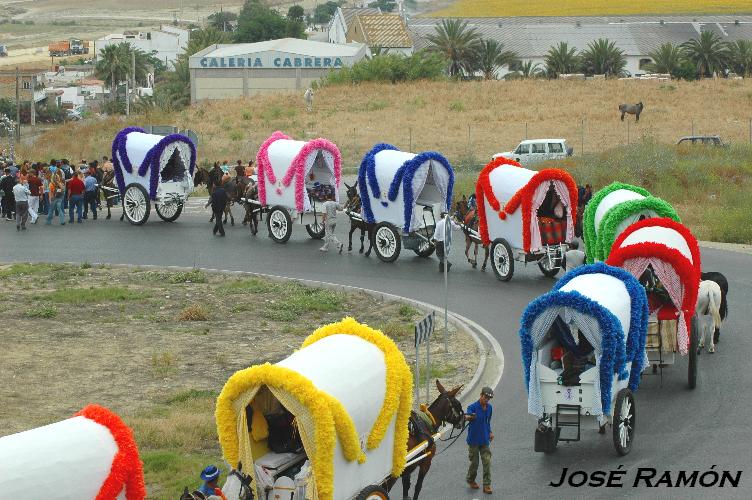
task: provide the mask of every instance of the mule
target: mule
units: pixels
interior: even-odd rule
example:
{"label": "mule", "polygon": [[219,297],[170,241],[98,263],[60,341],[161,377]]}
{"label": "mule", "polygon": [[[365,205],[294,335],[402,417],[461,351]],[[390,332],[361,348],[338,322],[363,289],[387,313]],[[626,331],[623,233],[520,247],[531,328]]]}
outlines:
{"label": "mule", "polygon": [[[724,322],[728,314],[727,296],[728,292],[728,282],[726,277],[721,272],[701,272],[701,280],[708,280],[716,282],[719,286],[721,290],[721,302],[719,311],[722,322],[723,320]],[[717,329],[714,332],[714,338],[713,340],[715,344],[719,343],[720,331],[721,330]]]}
{"label": "mule", "polygon": [[621,114],[621,121],[624,121],[625,114],[631,114],[636,116],[636,122],[639,122],[640,115],[644,107],[642,102],[635,104],[619,104],[619,111]]}
{"label": "mule", "polygon": [[227,195],[228,199],[224,212],[224,219],[223,223],[226,224],[229,215],[232,227],[234,224],[234,217],[231,210],[232,206],[236,203],[242,202],[240,198],[244,195],[247,185],[251,182],[245,176],[236,176],[226,181],[223,186]]}
{"label": "mule", "polygon": [[[244,226],[248,222],[251,234],[255,236],[258,232],[258,228],[260,209],[260,205],[255,205],[247,201],[243,202],[245,209],[245,216],[243,222]],[[242,197],[246,200],[258,200],[258,184],[252,181],[247,184]]]}
{"label": "mule", "polygon": [[[463,386],[458,386],[448,392],[437,379],[436,386],[439,391],[439,395],[426,410],[434,423],[429,425],[413,411],[409,419],[410,433],[406,447],[409,451],[428,439],[429,445],[426,451],[426,456],[417,462],[405,468],[400,477],[402,481],[403,491],[403,500],[410,500],[409,492],[411,484],[411,475],[415,469],[419,470],[412,500],[418,500],[423,482],[431,466],[433,458],[436,454],[436,446],[432,437],[445,423],[449,423],[456,429],[461,429],[465,421],[465,416],[462,406],[456,397]],[[390,478],[387,484],[387,492],[396,482],[397,478]]]}
{"label": "mule", "polygon": [[[698,354],[705,345],[705,341],[707,326],[707,316],[711,316],[715,331],[720,331],[721,323],[720,307],[721,301],[721,288],[716,282],[708,280],[700,281],[696,310],[697,319],[701,323],[698,325],[699,333]],[[708,353],[715,353],[714,333],[709,336],[709,342]]]}
{"label": "mule", "polygon": [[[467,203],[459,200],[455,205],[455,215],[463,224],[461,225],[465,238],[465,254],[466,258],[473,268],[477,267],[478,248],[480,244],[478,241],[472,238],[470,231],[478,232],[479,226],[479,216],[476,208],[469,208]],[[480,270],[485,272],[487,265],[491,248],[487,245],[483,246],[485,255],[483,263]],[[473,259],[471,259],[469,254],[470,248],[474,245]]]}
{"label": "mule", "polygon": [[350,220],[350,229],[348,237],[348,251],[352,251],[352,240],[353,234],[356,230],[360,230],[360,239],[361,245],[359,253],[364,253],[364,242],[365,236],[367,233],[369,244],[369,248],[365,253],[365,257],[369,257],[373,247],[373,231],[376,225],[366,222],[362,217],[354,217],[350,214],[361,214],[361,199],[357,188],[358,182],[357,180],[354,185],[350,186],[345,182],[347,201],[344,208]]}

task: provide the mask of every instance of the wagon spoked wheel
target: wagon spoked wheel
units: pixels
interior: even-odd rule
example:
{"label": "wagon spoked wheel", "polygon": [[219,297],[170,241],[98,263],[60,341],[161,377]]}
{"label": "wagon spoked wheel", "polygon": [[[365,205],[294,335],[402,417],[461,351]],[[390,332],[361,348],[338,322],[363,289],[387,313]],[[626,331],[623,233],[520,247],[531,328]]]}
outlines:
{"label": "wagon spoked wheel", "polygon": [[376,485],[372,485],[365,488],[357,495],[356,500],[389,500],[389,496],[386,490],[380,486]]}
{"label": "wagon spoked wheel", "polygon": [[374,249],[378,258],[384,262],[392,262],[396,260],[401,250],[401,239],[395,227],[391,224],[387,222],[382,222],[376,225],[373,236],[374,240]]}
{"label": "wagon spoked wheel", "polygon": [[501,238],[498,238],[493,241],[491,248],[492,266],[497,279],[504,281],[508,281],[512,278],[514,271],[514,261],[511,247],[505,239]]}
{"label": "wagon spoked wheel", "polygon": [[432,255],[435,250],[435,246],[429,241],[431,240],[421,240],[421,242],[418,246],[414,251],[417,256],[421,257],[426,258]]}
{"label": "wagon spoked wheel", "polygon": [[123,208],[125,216],[131,224],[138,225],[144,224],[147,220],[150,214],[151,204],[145,188],[139,184],[133,184],[127,185],[123,199]]}
{"label": "wagon spoked wheel", "polygon": [[313,224],[308,224],[305,226],[308,233],[311,238],[319,240],[324,238],[325,232],[325,228],[324,224],[322,220],[317,217]]}
{"label": "wagon spoked wheel", "polygon": [[175,202],[170,203],[160,204],[155,204],[155,209],[157,214],[160,218],[166,222],[174,222],[180,215],[182,211],[183,207],[183,203]]}
{"label": "wagon spoked wheel", "polygon": [[636,420],[636,408],[632,392],[627,387],[618,392],[614,410],[613,423],[613,440],[616,451],[621,456],[627,455],[631,451],[635,428]]}
{"label": "wagon spoked wheel", "polygon": [[286,243],[290,238],[292,231],[292,220],[289,212],[286,208],[279,206],[275,206],[271,210],[267,219],[267,225],[270,237],[277,243]]}
{"label": "wagon spoked wheel", "polygon": [[557,263],[557,259],[553,258],[549,260],[548,256],[544,255],[538,262],[538,266],[543,275],[547,277],[555,277],[558,273],[561,267]]}
{"label": "wagon spoked wheel", "polygon": [[[688,364],[688,384],[690,389],[694,389],[697,383],[698,359],[699,332],[698,329],[698,319],[696,315],[691,318],[689,343]],[[682,321],[683,317],[678,320]]]}

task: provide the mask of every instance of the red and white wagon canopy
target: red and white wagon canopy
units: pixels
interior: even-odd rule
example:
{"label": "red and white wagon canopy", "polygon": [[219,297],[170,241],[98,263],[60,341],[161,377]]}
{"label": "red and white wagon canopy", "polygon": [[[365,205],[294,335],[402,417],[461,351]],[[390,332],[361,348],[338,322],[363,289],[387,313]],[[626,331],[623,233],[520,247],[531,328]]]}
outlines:
{"label": "red and white wagon canopy", "polygon": [[577,186],[570,174],[560,169],[545,169],[538,171],[526,169],[515,161],[500,157],[492,161],[481,171],[476,186],[476,195],[478,202],[480,236],[485,246],[497,238],[504,238],[514,247],[521,248],[526,252],[536,251],[542,247],[540,230],[536,214],[545,199],[549,189],[552,185],[566,210],[566,241],[571,240],[574,236],[574,223],[577,207]]}
{"label": "red and white wagon canopy", "polygon": [[668,294],[674,307],[683,314],[679,317],[677,341],[681,355],[688,353],[689,337],[689,323],[694,313],[696,304],[701,272],[701,264],[699,247],[695,238],[687,227],[669,218],[650,218],[635,223],[629,226],[615,241],[606,264],[624,268],[639,279],[650,265]]}

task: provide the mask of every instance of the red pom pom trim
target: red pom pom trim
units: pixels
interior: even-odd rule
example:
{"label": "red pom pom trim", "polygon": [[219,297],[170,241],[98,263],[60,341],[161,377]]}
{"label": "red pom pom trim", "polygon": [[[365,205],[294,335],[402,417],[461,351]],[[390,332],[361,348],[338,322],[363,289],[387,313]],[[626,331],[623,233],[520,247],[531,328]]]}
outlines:
{"label": "red pom pom trim", "polygon": [[101,406],[92,404],[85,407],[75,415],[87,418],[109,429],[118,447],[118,451],[113,460],[109,476],[102,485],[95,500],[112,500],[116,498],[125,486],[126,500],[143,500],[146,496],[146,491],[142,465],[132,431],[118,416],[106,408]]}
{"label": "red pom pom trim", "polygon": [[577,212],[578,195],[576,183],[569,173],[560,169],[544,169],[536,173],[525,186],[519,189],[505,205],[502,211],[499,200],[495,196],[490,181],[490,172],[499,167],[522,167],[519,163],[503,157],[498,157],[484,167],[479,176],[476,186],[476,198],[478,202],[479,224],[479,232],[484,246],[490,244],[485,208],[484,199],[488,200],[489,204],[493,210],[498,212],[499,219],[505,220],[507,215],[515,212],[518,208],[522,207],[523,245],[523,250],[529,253],[531,240],[530,223],[532,215],[532,198],[538,186],[547,181],[558,180],[564,182],[569,193],[569,206],[567,210],[571,211],[573,224],[576,220]]}

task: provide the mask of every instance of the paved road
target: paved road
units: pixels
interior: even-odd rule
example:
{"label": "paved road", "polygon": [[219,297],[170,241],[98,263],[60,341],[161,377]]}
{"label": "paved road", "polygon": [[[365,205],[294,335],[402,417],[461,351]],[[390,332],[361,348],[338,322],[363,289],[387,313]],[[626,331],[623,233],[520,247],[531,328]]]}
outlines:
{"label": "paved road", "polygon": [[[730,313],[717,354],[700,356],[699,388],[690,392],[686,387],[686,360],[664,372],[663,388],[656,377],[646,375],[637,395],[638,426],[634,449],[627,458],[616,457],[609,434],[601,436],[588,428],[580,443],[562,444],[555,454],[547,456],[533,452],[534,417],[527,414],[520,364],[517,331],[520,314],[530,300],[550,289],[553,281],[542,277],[535,266],[520,269],[510,283],[497,282],[491,271],[481,273],[456,258],[450,277],[450,309],[477,321],[494,335],[505,352],[505,371],[495,399],[493,427],[497,438],[492,445],[496,498],[539,498],[547,495],[589,497],[698,498],[710,495],[722,498],[752,498],[752,433],[748,411],[752,407],[750,357],[752,350],[748,308],[752,302],[752,256],[705,249],[702,257],[705,269],[722,271],[730,279]],[[263,232],[253,239],[245,226],[229,227],[226,239],[214,238],[198,199],[174,225],[161,222],[155,215],[141,228],[114,220],[62,226],[34,226],[19,235],[11,223],[0,222],[0,260],[78,261],[190,266],[259,272],[366,287],[438,304],[443,302],[442,284],[435,259],[420,259],[405,251],[395,263],[388,264],[356,254],[319,253],[320,243],[308,239],[304,228],[296,225],[292,239],[285,245],[274,244]],[[638,467],[652,467],[665,472],[706,471],[714,464],[717,470],[743,471],[740,488],[632,488]],[[436,459],[420,497],[426,499],[468,499],[486,496],[465,488],[466,449],[461,441]],[[622,464],[627,471],[624,488],[551,488],[548,483],[559,479],[563,467],[590,472],[616,470]],[[340,238],[345,229],[341,223]]]}

